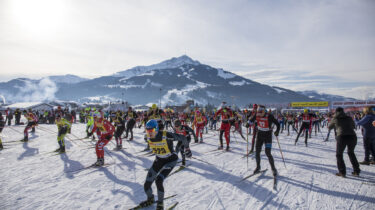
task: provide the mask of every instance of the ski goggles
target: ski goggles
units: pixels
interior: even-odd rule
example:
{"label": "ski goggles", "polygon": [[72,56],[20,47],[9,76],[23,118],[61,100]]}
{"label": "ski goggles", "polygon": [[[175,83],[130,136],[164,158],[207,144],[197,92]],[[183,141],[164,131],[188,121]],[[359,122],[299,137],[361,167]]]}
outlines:
{"label": "ski goggles", "polygon": [[156,128],[148,128],[150,129],[146,129],[146,132],[150,133],[155,132],[156,132]]}

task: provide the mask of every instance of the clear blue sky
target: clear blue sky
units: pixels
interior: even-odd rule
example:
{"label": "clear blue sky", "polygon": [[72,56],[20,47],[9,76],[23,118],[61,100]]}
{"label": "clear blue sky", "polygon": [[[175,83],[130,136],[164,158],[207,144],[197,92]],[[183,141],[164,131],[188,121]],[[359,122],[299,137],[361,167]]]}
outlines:
{"label": "clear blue sky", "polygon": [[315,90],[363,99],[367,97],[375,97],[375,0],[291,0],[279,1],[273,0],[243,1],[191,0],[187,1],[177,0],[162,1],[122,0],[0,0],[0,81],[4,81],[17,77],[27,77],[36,78],[46,75],[72,74],[90,78],[107,75],[139,65],[150,65],[167,59],[185,54],[202,63],[221,68],[259,82],[283,87],[295,90]]}

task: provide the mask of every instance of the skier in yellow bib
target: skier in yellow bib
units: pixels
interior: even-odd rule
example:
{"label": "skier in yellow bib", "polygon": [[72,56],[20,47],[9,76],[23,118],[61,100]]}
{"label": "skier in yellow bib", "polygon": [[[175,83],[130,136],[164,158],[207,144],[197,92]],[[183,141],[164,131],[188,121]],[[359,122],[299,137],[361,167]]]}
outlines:
{"label": "skier in yellow bib", "polygon": [[174,150],[173,141],[181,141],[185,148],[185,154],[189,159],[192,155],[189,147],[189,143],[185,136],[168,132],[163,130],[159,130],[158,122],[153,119],[146,123],[146,138],[149,145],[156,157],[151,168],[149,170],[144,185],[144,189],[148,199],[144,201],[139,204],[139,207],[144,207],[152,205],[155,201],[151,186],[155,180],[158,196],[157,206],[156,210],[163,209],[164,190],[163,182],[167,177],[177,163],[178,157],[177,153]]}

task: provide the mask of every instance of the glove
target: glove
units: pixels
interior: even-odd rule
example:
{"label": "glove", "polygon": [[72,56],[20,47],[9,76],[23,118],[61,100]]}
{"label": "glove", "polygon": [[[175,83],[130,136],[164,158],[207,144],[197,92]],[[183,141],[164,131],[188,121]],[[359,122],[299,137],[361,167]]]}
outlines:
{"label": "glove", "polygon": [[89,132],[91,133],[88,133],[88,137],[92,136],[93,134],[93,132]]}
{"label": "glove", "polygon": [[190,149],[191,148],[186,148],[185,151],[185,156],[189,158],[193,157],[192,156],[192,153]]}
{"label": "glove", "polygon": [[276,137],[279,135],[279,132],[275,131],[274,134]]}

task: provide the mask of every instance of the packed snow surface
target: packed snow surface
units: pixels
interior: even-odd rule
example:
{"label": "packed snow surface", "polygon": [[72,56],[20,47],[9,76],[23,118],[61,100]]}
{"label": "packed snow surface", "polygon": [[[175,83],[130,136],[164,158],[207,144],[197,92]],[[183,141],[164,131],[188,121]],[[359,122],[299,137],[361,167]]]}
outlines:
{"label": "packed snow surface", "polygon": [[[269,169],[263,174],[254,176],[243,181],[240,179],[252,173],[256,165],[253,156],[242,158],[247,148],[247,142],[231,132],[231,152],[213,152],[218,146],[218,131],[209,130],[204,136],[204,144],[190,144],[194,159],[189,159],[187,168],[167,178],[164,182],[165,196],[176,194],[178,195],[164,201],[166,207],[178,202],[176,209],[364,209],[375,209],[375,165],[361,166],[361,176],[358,178],[351,176],[352,168],[346,153],[344,154],[347,167],[347,179],[333,175],[337,172],[335,152],[335,141],[332,136],[328,143],[322,141],[327,132],[324,128],[322,134],[313,135],[306,148],[301,138],[296,146],[294,145],[295,133],[288,137],[285,131],[278,136],[285,160],[286,167],[284,167],[276,139],[274,138],[272,151],[279,174],[277,190],[273,190],[273,180],[269,163],[263,150],[261,154],[261,169]],[[0,152],[1,165],[0,170],[0,209],[129,209],[146,198],[143,187],[147,171],[155,157],[143,155],[142,151],[145,145],[143,129],[135,128],[135,138],[132,142],[124,140],[122,151],[113,151],[115,144],[114,138],[105,148],[105,162],[113,164],[105,167],[79,170],[96,162],[94,143],[91,139],[77,139],[86,136],[84,124],[73,124],[71,133],[66,136],[67,153],[59,155],[50,152],[58,147],[56,136],[57,129],[55,125],[40,124],[36,129],[36,133],[31,135],[28,144],[17,141],[22,139],[24,126],[5,127],[1,135],[5,149]],[[363,141],[359,130],[358,144],[355,150],[358,160],[362,161],[364,157]],[[152,191],[156,193],[155,184]],[[156,209],[154,206],[145,209]]]}

